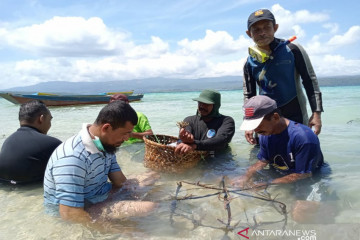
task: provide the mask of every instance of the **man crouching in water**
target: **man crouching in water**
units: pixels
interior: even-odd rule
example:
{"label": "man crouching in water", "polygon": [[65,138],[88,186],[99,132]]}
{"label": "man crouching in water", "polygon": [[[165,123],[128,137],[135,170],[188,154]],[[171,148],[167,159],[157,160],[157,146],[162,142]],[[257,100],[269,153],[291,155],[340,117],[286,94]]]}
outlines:
{"label": "man crouching in water", "polygon": [[[293,220],[300,223],[318,223],[323,222],[325,211],[328,219],[336,214],[336,210],[333,208],[330,196],[327,192],[326,186],[318,187],[327,183],[325,182],[315,182],[321,176],[321,172],[329,166],[325,164],[318,137],[308,126],[295,122],[283,117],[275,101],[267,96],[261,95],[250,98],[244,105],[244,120],[240,128],[242,130],[253,130],[259,134],[260,149],[257,156],[258,161],[249,167],[245,174],[234,179],[232,183],[234,186],[242,188],[248,186],[256,188],[270,184],[288,184],[297,182],[307,179],[309,183],[313,182],[313,185],[309,186],[310,192],[306,193],[305,183],[299,184],[294,195],[298,198],[294,205],[292,212]],[[254,176],[270,164],[269,172],[278,175],[266,183],[257,183],[253,182]]]}
{"label": "man crouching in water", "polygon": [[46,207],[53,207],[58,208],[59,215],[65,220],[92,225],[101,229],[101,222],[105,219],[119,219],[125,217],[145,215],[156,207],[156,203],[141,201],[120,201],[115,199],[115,195],[122,194],[127,190],[137,190],[141,191],[142,188],[154,182],[154,178],[153,173],[143,175],[141,179],[126,179],[117,162],[115,152],[120,145],[129,138],[130,134],[137,123],[137,114],[130,105],[120,101],[115,101],[105,106],[99,113],[97,118],[93,124],[84,124],[80,132],[67,140],[58,147],[50,157],[45,173],[44,182],[44,202]]}

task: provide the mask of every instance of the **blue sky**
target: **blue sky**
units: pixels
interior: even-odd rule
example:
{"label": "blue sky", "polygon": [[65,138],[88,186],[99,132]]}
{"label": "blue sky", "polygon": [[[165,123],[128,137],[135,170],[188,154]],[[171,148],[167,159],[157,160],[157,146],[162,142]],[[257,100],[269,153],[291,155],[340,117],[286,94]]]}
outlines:
{"label": "blue sky", "polygon": [[254,44],[245,32],[247,19],[250,13],[260,8],[268,8],[273,12],[279,25],[276,37],[287,38],[296,35],[297,41],[307,50],[316,73],[319,77],[360,74],[360,19],[358,11],[360,7],[359,1],[294,0],[290,1],[252,0],[155,0],[149,1],[131,0],[104,0],[100,1],[70,0],[0,0],[0,89],[34,84],[49,81],[102,81],[125,80],[160,77],[165,78],[195,78],[230,76],[242,76],[242,67],[247,55],[247,47]]}

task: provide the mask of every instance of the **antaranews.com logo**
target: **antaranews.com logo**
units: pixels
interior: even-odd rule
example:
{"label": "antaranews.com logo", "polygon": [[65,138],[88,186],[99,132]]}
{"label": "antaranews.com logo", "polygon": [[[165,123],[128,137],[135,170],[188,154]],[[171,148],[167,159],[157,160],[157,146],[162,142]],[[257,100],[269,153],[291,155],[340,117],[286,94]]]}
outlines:
{"label": "antaranews.com logo", "polygon": [[251,239],[251,237],[294,237],[294,239],[299,240],[316,240],[316,231],[314,230],[251,230],[251,232],[249,228],[245,228],[237,233],[241,238],[246,239]]}

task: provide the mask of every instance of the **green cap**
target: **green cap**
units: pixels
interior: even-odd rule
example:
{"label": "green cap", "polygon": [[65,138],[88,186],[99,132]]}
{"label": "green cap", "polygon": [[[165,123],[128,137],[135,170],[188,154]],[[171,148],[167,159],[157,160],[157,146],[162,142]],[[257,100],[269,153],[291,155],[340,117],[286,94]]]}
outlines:
{"label": "green cap", "polygon": [[[219,117],[222,115],[219,113],[219,109],[221,105],[221,95],[218,91],[207,89],[201,92],[198,98],[194,98],[193,100],[207,104],[214,104],[214,105],[212,112],[206,117]],[[196,113],[200,116],[200,112]]]}
{"label": "green cap", "polygon": [[198,98],[195,98],[192,100],[200,102],[207,104],[216,104],[221,102],[221,96],[219,92],[218,91],[206,89],[201,92]]}

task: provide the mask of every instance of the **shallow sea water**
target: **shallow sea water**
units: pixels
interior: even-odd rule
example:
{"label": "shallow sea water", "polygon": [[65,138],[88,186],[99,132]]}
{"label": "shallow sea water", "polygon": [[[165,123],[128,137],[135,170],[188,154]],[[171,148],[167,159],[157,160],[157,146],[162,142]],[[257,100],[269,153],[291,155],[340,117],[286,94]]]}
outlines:
{"label": "shallow sea water", "polygon": [[[23,186],[0,184],[0,239],[245,239],[239,232],[255,224],[254,220],[261,225],[255,231],[250,229],[247,236],[251,239],[321,239],[359,239],[360,217],[360,195],[359,191],[360,169],[359,157],[360,153],[360,86],[351,87],[322,87],[323,99],[325,111],[322,116],[323,128],[319,138],[325,159],[331,167],[332,172],[327,180],[329,192],[335,193],[337,197],[331,200],[331,207],[322,213],[320,222],[315,224],[298,224],[292,220],[291,214],[287,215],[287,223],[284,229],[284,218],[269,202],[246,196],[230,194],[233,198],[230,203],[232,230],[226,231],[224,223],[228,222],[228,213],[224,208],[224,203],[216,196],[189,200],[177,201],[174,215],[171,211],[175,204],[170,198],[175,195],[178,182],[182,181],[206,183],[218,188],[223,175],[227,176],[226,180],[243,173],[249,165],[255,162],[257,149],[247,143],[240,128],[242,116],[242,104],[243,100],[241,91],[223,91],[221,113],[232,116],[236,123],[236,132],[231,144],[231,153],[222,157],[201,163],[195,168],[180,174],[169,174],[163,173],[145,199],[159,202],[159,208],[147,217],[126,219],[114,222],[112,227],[120,233],[100,233],[78,224],[71,224],[60,219],[45,214],[43,204],[43,190],[41,184]],[[187,92],[185,93],[157,93],[145,94],[143,101],[131,104],[135,110],[142,112],[148,117],[154,133],[176,136],[178,131],[175,123],[190,115],[195,114],[197,105],[192,99],[198,96],[199,92]],[[48,134],[63,140],[77,133],[84,122],[93,122],[102,106],[93,105],[89,106],[50,107],[53,116],[52,127]],[[119,163],[125,175],[144,173],[148,170],[143,166],[144,144],[140,143],[121,147],[117,155]],[[0,98],[0,147],[8,136],[18,128],[17,116],[19,107]],[[294,184],[285,186],[272,186],[266,190],[273,198],[286,204],[289,212],[297,198],[293,195]],[[200,196],[215,193],[216,190],[202,188],[183,183],[178,196],[193,195]],[[254,196],[264,195],[264,191],[244,193]],[[281,222],[265,225],[265,222],[277,222]],[[335,208],[336,215],[331,215]]]}

